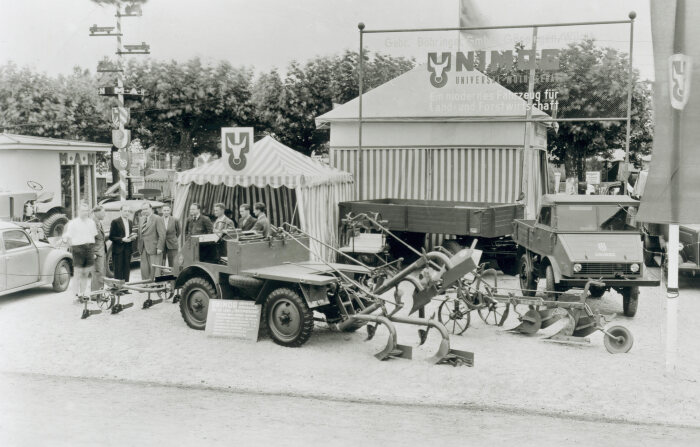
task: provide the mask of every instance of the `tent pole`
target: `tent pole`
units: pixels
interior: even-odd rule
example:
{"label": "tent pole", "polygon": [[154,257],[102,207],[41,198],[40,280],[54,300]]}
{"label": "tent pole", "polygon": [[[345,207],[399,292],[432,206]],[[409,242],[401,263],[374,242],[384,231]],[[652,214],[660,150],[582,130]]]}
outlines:
{"label": "tent pole", "polygon": [[627,186],[629,177],[629,157],[631,128],[631,112],[633,88],[633,54],[634,24],[634,20],[636,16],[636,12],[632,11],[629,13],[630,25],[630,38],[629,53],[628,76],[627,101],[626,139],[625,142],[625,173],[626,177],[623,183],[623,190],[626,194],[628,190]]}
{"label": "tent pole", "polygon": [[358,128],[358,166],[356,170],[358,186],[358,200],[363,200],[363,162],[362,139],[362,112],[363,90],[363,74],[364,62],[363,39],[363,31],[365,27],[364,23],[359,22],[358,27],[360,34],[359,62],[358,69],[358,87],[359,93]]}

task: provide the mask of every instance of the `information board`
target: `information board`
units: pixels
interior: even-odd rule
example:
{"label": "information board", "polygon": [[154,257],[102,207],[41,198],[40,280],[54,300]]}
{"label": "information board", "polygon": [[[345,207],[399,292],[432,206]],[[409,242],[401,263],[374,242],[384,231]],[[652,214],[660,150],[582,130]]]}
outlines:
{"label": "information board", "polygon": [[220,337],[241,339],[257,341],[258,337],[261,313],[261,305],[257,305],[253,301],[213,299],[209,301],[206,327],[204,332],[211,337]]}
{"label": "information board", "polygon": [[586,182],[591,185],[596,185],[600,184],[601,180],[601,172],[599,171],[587,171],[586,174]]}

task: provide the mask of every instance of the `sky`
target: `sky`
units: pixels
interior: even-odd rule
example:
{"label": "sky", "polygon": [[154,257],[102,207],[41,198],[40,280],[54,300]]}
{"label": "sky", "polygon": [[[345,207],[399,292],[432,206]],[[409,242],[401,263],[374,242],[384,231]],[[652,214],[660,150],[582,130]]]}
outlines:
{"label": "sky", "polygon": [[[416,28],[457,26],[459,18],[459,0],[149,0],[143,7],[143,17],[123,18],[124,44],[148,43],[154,59],[183,61],[196,56],[207,62],[226,60],[237,66],[244,65],[263,72],[277,67],[282,73],[291,60],[305,61],[318,55],[329,55],[359,48],[358,22],[363,21],[368,29]],[[89,26],[114,26],[114,6],[100,6],[89,0],[0,0],[0,65],[11,60],[21,66],[29,66],[49,74],[69,73],[75,65],[95,71],[97,61],[114,52],[117,39],[106,37],[89,37]],[[644,79],[653,79],[653,60],[648,0],[470,0],[487,25],[508,25],[617,20],[626,20],[629,12],[636,11],[634,43],[634,64]],[[455,33],[424,33],[365,35],[365,48],[391,55],[414,57],[421,63],[429,50],[455,51],[458,44]],[[594,36],[603,44],[627,51],[629,44],[629,25],[552,28],[539,30],[538,48],[558,47],[586,35]],[[488,48],[507,50],[518,40],[529,42],[529,31],[510,30],[486,41]]]}

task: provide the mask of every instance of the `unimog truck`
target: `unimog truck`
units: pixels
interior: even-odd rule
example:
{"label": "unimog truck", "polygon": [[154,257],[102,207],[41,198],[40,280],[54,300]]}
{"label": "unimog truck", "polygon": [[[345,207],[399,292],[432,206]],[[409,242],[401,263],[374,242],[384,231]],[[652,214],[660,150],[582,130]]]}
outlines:
{"label": "unimog truck", "polygon": [[536,220],[515,219],[513,237],[518,246],[518,272],[522,293],[527,296],[534,296],[540,278],[545,279],[545,290],[548,298],[556,299],[559,293],[574,287],[583,287],[590,279],[602,282],[605,286],[592,287],[590,292],[593,297],[599,297],[612,288],[622,294],[624,315],[630,317],[635,315],[638,303],[639,286],[659,286],[659,280],[647,277],[644,262],[642,237],[634,219],[640,202],[627,196],[553,195],[544,195],[542,200]]}

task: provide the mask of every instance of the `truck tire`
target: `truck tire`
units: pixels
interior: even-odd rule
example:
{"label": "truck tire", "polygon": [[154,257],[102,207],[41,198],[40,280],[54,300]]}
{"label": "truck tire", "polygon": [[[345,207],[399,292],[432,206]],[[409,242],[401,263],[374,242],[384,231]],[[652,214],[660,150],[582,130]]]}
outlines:
{"label": "truck tire", "polygon": [[529,254],[525,253],[520,258],[518,265],[518,272],[521,291],[524,296],[531,297],[535,295],[537,287],[537,281],[531,259]]}
{"label": "truck tire", "polygon": [[590,286],[589,291],[591,297],[596,298],[601,298],[604,294],[606,291],[606,287]]}
{"label": "truck tire", "polygon": [[634,317],[637,311],[638,303],[639,289],[638,285],[633,287],[629,287],[623,288],[622,292],[623,300],[623,312],[625,316],[630,317]]}
{"label": "truck tire", "polygon": [[545,271],[545,276],[546,284],[545,289],[546,299],[552,301],[557,301],[559,296],[558,289],[559,289],[556,284],[552,266],[547,264]]}
{"label": "truck tire", "polygon": [[209,299],[217,299],[218,297],[215,287],[207,279],[200,277],[193,277],[186,281],[181,289],[180,310],[183,319],[190,328],[204,331],[206,324]]}
{"label": "truck tire", "polygon": [[442,247],[449,251],[453,256],[464,248],[458,241],[451,239],[450,240],[446,240],[442,242]]}
{"label": "truck tire", "polygon": [[42,223],[42,228],[46,237],[56,237],[62,235],[66,224],[68,223],[68,219],[66,215],[61,213],[55,213],[48,216]]}
{"label": "truck tire", "polygon": [[302,297],[294,291],[288,288],[279,288],[270,293],[265,302],[265,309],[264,314],[269,335],[276,344],[287,347],[300,347],[310,338],[314,325],[313,314]]}
{"label": "truck tire", "polygon": [[69,261],[67,259],[63,259],[55,266],[54,276],[52,284],[53,290],[56,292],[62,292],[66,290],[70,282],[71,270]]}

